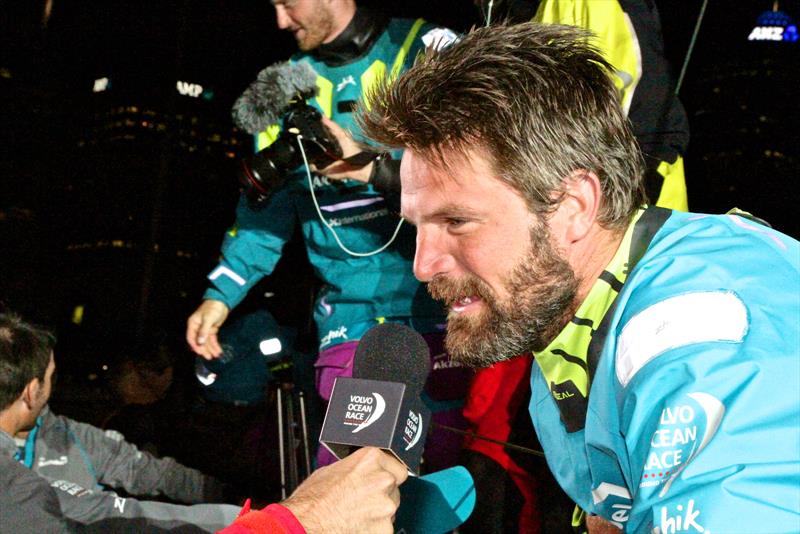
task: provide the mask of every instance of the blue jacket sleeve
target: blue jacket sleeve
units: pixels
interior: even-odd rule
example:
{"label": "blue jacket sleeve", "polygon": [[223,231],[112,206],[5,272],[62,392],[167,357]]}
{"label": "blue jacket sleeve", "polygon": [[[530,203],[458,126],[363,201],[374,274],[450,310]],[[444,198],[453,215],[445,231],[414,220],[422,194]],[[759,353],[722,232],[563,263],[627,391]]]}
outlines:
{"label": "blue jacket sleeve", "polygon": [[232,309],[242,300],[250,289],[265,276],[271,273],[280,257],[283,246],[291,238],[296,222],[297,216],[294,207],[293,197],[296,193],[294,184],[287,184],[271,196],[264,206],[257,210],[252,208],[244,196],[240,199],[236,212],[236,222],[226,233],[222,246],[222,255],[220,263],[208,276],[210,286],[204,295],[205,299],[220,300]]}
{"label": "blue jacket sleeve", "polygon": [[800,527],[800,471],[797,464],[800,447],[800,413],[798,409],[800,378],[795,361],[798,356],[777,350],[765,358],[767,347],[759,349],[747,342],[751,330],[739,341],[731,339],[689,345],[663,352],[641,368],[624,390],[621,416],[627,456],[628,487],[635,489],[627,532],[726,532],[759,533],[797,532]]}

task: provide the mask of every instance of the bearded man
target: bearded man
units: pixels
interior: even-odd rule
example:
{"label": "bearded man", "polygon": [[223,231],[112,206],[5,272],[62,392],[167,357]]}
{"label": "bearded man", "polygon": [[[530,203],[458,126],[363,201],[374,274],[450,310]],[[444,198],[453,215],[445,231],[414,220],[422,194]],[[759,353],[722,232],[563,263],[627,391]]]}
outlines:
{"label": "bearded man", "polygon": [[647,205],[642,157],[620,105],[607,62],[587,43],[589,34],[575,28],[530,23],[476,30],[451,47],[423,59],[391,85],[384,85],[360,117],[366,135],[387,147],[404,149],[401,167],[402,215],[417,227],[414,273],[449,309],[446,347],[453,358],[474,365],[487,365],[533,350],[531,416],[551,470],[570,497],[589,514],[589,532],[614,527],[630,532],[793,532],[800,526],[800,324],[800,246],[797,241],[738,214],[718,216],[677,212]]}

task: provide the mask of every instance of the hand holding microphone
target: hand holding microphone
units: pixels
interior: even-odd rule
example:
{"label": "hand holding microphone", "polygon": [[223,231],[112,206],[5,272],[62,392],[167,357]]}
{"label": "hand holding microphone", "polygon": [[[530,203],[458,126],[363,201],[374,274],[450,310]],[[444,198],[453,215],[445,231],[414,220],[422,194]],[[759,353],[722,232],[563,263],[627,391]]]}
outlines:
{"label": "hand holding microphone", "polygon": [[398,486],[403,483],[408,475],[406,467],[393,457],[374,447],[364,447],[340,461],[315,471],[282,505],[289,508],[308,533],[363,533],[388,534],[394,532],[392,521],[400,501]]}
{"label": "hand holding microphone", "polygon": [[[353,378],[337,378],[323,425],[320,441],[339,458],[346,458],[330,467],[348,460],[363,450],[347,455],[360,447],[378,447],[402,462],[409,473],[419,473],[421,455],[430,423],[430,411],[420,398],[430,367],[429,349],[423,337],[404,325],[386,323],[374,327],[362,337],[354,357]],[[439,534],[451,531],[463,523],[470,515],[475,503],[474,482],[465,467],[457,466],[420,477],[412,477],[400,488],[401,502],[396,514],[395,529],[410,534]]]}

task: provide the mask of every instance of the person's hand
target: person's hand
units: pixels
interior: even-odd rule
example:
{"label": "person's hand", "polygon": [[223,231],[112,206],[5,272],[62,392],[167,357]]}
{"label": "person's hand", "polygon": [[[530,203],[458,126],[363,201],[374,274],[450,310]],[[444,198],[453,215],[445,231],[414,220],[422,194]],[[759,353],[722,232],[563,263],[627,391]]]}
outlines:
{"label": "person's hand", "polygon": [[223,353],[217,338],[218,330],[227,318],[229,311],[228,307],[220,301],[214,300],[205,300],[187,320],[186,340],[193,351],[207,360],[217,358]]}
{"label": "person's hand", "polygon": [[393,519],[401,498],[397,487],[408,477],[407,468],[393,456],[375,447],[364,447],[340,461],[317,470],[297,488],[293,494],[281,504],[290,510],[309,534],[323,533],[347,534],[352,533],[393,534]]}
{"label": "person's hand", "polygon": [[[351,179],[366,183],[368,182],[372,171],[373,162],[361,167],[357,167],[340,160],[322,169],[313,168],[315,171],[329,178],[338,180]],[[364,147],[357,143],[349,133],[333,121],[323,115],[322,123],[336,140],[342,149],[342,158],[347,158],[363,151]]]}

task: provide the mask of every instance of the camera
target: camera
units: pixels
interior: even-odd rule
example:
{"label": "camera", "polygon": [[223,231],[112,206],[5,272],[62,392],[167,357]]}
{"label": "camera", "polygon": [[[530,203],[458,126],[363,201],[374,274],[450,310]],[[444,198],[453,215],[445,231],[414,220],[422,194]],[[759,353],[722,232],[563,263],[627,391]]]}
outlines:
{"label": "camera", "polygon": [[342,157],[342,150],[338,143],[322,124],[320,112],[305,101],[313,95],[298,92],[289,104],[288,110],[283,120],[283,127],[279,136],[272,144],[258,152],[251,158],[242,160],[239,171],[239,181],[248,199],[255,205],[262,205],[274,189],[283,183],[288,173],[304,163],[298,144],[298,136],[302,136],[303,147],[309,164],[313,164],[318,168],[324,168]]}

